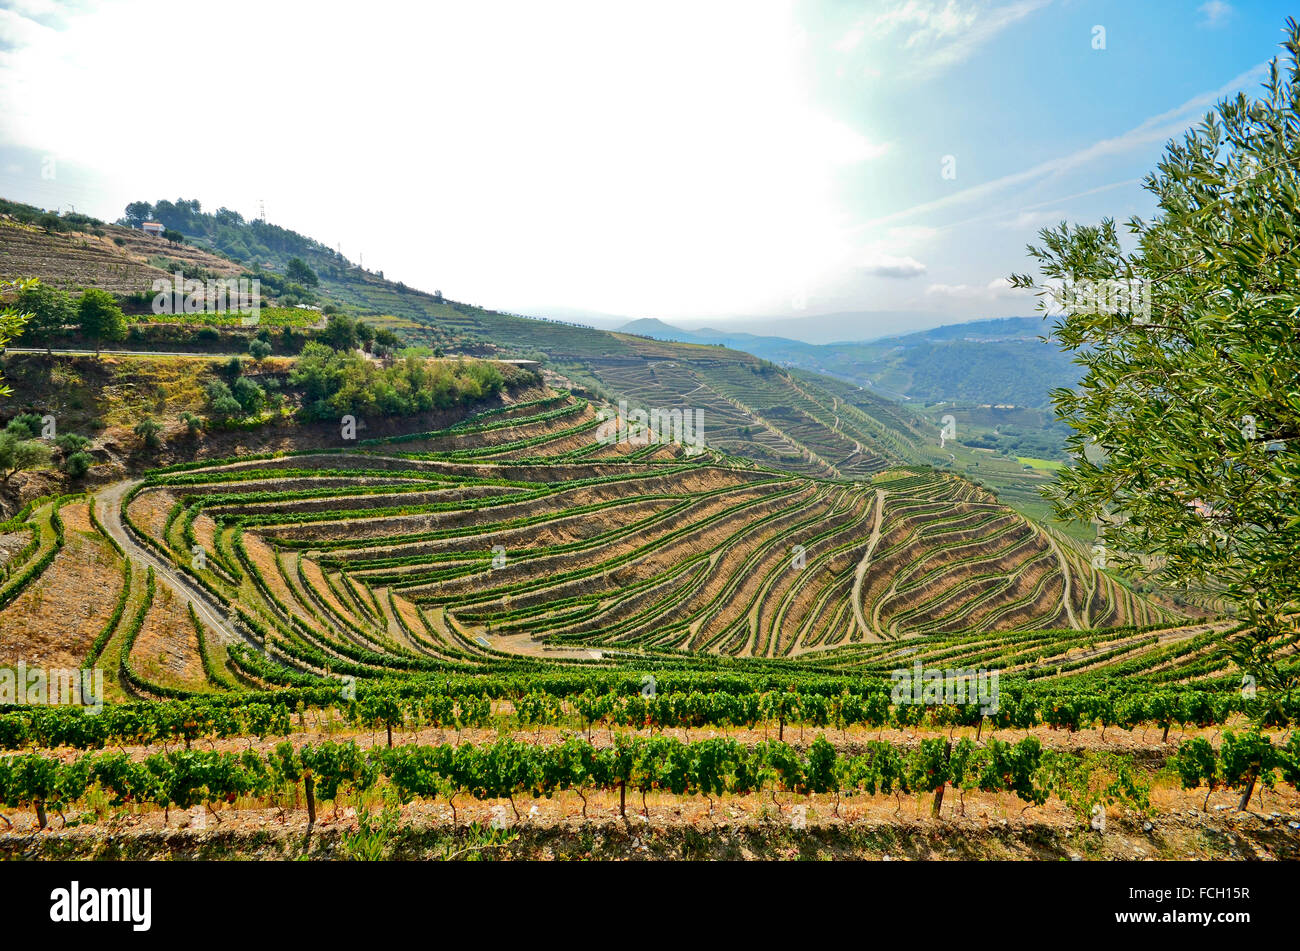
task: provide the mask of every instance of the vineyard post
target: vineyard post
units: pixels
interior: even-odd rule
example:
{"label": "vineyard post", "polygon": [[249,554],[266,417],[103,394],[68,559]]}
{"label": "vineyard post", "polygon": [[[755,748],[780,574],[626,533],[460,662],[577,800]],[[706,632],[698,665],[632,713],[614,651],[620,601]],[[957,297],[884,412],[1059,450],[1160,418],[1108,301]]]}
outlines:
{"label": "vineyard post", "polygon": [[[932,818],[939,818],[941,814],[941,809],[947,782],[946,778],[939,786],[935,793],[931,812]],[[950,738],[945,745],[945,769],[947,769],[951,759],[952,741]]]}
{"label": "vineyard post", "polygon": [[306,769],[303,774],[305,799],[307,804],[309,822],[308,827],[309,832],[314,826],[316,819],[315,796],[314,797],[315,785],[315,781],[311,769]]}

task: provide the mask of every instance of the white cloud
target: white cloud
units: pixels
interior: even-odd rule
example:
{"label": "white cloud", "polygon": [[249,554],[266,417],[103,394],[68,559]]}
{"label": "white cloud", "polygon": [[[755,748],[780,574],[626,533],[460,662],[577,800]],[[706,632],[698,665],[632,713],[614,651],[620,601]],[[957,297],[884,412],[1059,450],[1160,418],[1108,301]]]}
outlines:
{"label": "white cloud", "polygon": [[857,48],[866,34],[861,24],[856,24],[847,32],[834,44],[834,48],[838,51],[843,52],[849,52]]}
{"label": "white cloud", "polygon": [[911,256],[900,257],[882,254],[874,256],[866,261],[863,268],[866,273],[872,276],[895,278],[908,278],[918,276],[926,271],[925,265]]}
{"label": "white cloud", "polygon": [[1198,8],[1201,18],[1197,25],[1213,28],[1224,25],[1235,11],[1233,7],[1222,0],[1209,0]]}
{"label": "white cloud", "polygon": [[998,277],[983,285],[973,284],[949,284],[937,283],[929,285],[924,292],[927,296],[944,298],[957,301],[978,302],[990,302],[1026,296],[1031,292],[1021,289],[1013,288],[1005,277]]}
{"label": "white cloud", "polygon": [[888,228],[882,231],[877,239],[864,243],[858,256],[857,267],[870,276],[894,278],[905,278],[917,276],[926,271],[926,266],[914,256],[918,249],[926,245],[937,233],[936,229],[918,226]]}
{"label": "white cloud", "polygon": [[924,78],[936,75],[960,64],[1010,26],[1049,4],[1052,0],[1017,0],[1009,3],[991,4],[985,0],[887,0],[874,4],[834,46],[839,52],[851,52],[864,47],[873,58],[883,57],[896,63],[894,73],[904,79]]}

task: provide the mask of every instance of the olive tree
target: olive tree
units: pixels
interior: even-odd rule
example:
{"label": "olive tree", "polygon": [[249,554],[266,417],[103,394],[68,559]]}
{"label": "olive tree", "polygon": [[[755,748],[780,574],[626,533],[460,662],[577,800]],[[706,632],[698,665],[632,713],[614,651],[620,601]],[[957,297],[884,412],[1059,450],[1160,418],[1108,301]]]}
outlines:
{"label": "olive tree", "polygon": [[1265,690],[1262,717],[1296,686],[1282,654],[1296,641],[1300,593],[1300,179],[1300,26],[1288,19],[1283,62],[1274,61],[1260,96],[1225,99],[1179,141],[1172,141],[1143,186],[1155,196],[1158,210],[1150,220],[1131,218],[1122,232],[1114,222],[1044,229],[1029,250],[1044,280],[1013,274],[1014,286],[1037,289],[1040,309],[1057,315],[1052,335],[1084,369],[1080,387],[1052,393],[1058,415],[1074,429],[1069,442],[1076,461],[1048,492],[1060,517],[1099,521],[1101,542],[1121,566],[1154,565],[1166,582],[1208,585],[1236,607],[1249,629],[1225,639],[1231,658]]}
{"label": "olive tree", "polygon": [[[0,301],[0,352],[2,352],[10,340],[19,335],[32,315],[15,304],[6,304]],[[36,280],[27,280],[23,281],[0,281],[0,291],[16,291],[20,294],[29,291],[37,286]],[[0,396],[11,396],[12,390],[3,384],[3,377],[0,375]]]}

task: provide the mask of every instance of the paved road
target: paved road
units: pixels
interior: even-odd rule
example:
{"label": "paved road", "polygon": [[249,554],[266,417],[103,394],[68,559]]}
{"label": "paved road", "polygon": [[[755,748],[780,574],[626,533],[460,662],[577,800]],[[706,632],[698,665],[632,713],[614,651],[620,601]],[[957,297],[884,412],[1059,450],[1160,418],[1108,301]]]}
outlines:
{"label": "paved road", "polygon": [[[159,351],[103,350],[99,352],[83,349],[64,349],[56,348],[51,351],[41,348],[11,347],[0,350],[0,354],[47,354],[69,356],[87,356],[144,357],[152,358],[167,357],[181,357],[214,360],[227,360],[232,356],[248,357],[247,354],[230,352],[206,353],[171,351]],[[521,366],[533,366],[540,365],[538,361],[525,359],[503,359],[484,357],[464,357],[459,354],[440,357],[432,357],[428,359],[444,362],[452,362],[464,359],[476,359],[484,361]],[[275,359],[297,359],[290,355],[275,355]]]}
{"label": "paved road", "polygon": [[[207,353],[156,351],[103,350],[97,355],[120,357],[143,357],[154,358],[170,356],[218,360],[227,360],[231,356],[240,354],[224,353]],[[96,351],[90,350],[64,349],[56,348],[49,352],[55,355],[78,356],[97,356]],[[7,347],[4,352],[12,354],[46,354],[47,350],[40,348]]]}

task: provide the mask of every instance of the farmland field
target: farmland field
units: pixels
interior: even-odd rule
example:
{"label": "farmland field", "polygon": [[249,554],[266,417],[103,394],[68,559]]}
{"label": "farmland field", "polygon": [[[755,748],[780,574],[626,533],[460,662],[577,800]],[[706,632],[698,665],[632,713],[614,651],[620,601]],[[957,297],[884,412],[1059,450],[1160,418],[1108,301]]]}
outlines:
{"label": "farmland field", "polygon": [[[596,408],[574,394],[553,391],[479,411],[443,428],[308,449],[176,465],[92,492],[36,501],[0,528],[10,554],[0,592],[5,664],[102,669],[109,706],[101,716],[33,708],[0,714],[0,742],[23,756],[3,761],[14,830],[49,822],[47,809],[79,816],[73,847],[127,822],[131,854],[148,855],[147,830],[226,827],[231,856],[246,850],[237,833],[276,815],[281,833],[320,826],[315,849],[336,849],[356,816],[400,809],[412,855],[434,853],[467,821],[506,828],[527,810],[547,823],[502,834],[494,850],[521,857],[560,854],[590,822],[612,858],[637,849],[607,823],[637,817],[673,855],[685,830],[725,817],[766,852],[810,824],[831,836],[815,848],[859,856],[882,854],[872,829],[895,828],[904,795],[916,801],[915,836],[930,822],[952,829],[1010,819],[1015,834],[1000,845],[961,845],[967,857],[1123,856],[1155,847],[1170,857],[1227,855],[1243,848],[1290,856],[1293,842],[1250,830],[1207,847],[1197,829],[1219,827],[1218,812],[1189,823],[1177,814],[1228,798],[1228,787],[1204,789],[1193,766],[1178,775],[1160,769],[1166,755],[1195,759],[1230,739],[1245,710],[1216,639],[1232,622],[1188,618],[1090,568],[1088,549],[1005,507],[958,475],[885,466],[851,480],[772,469],[715,448],[689,455],[680,444],[625,445],[598,440]],[[997,704],[975,695],[913,706],[896,695],[899,669],[997,671]],[[1103,843],[1074,839],[1073,828],[1097,801],[1125,816],[1163,816],[1158,848],[1139,823]],[[47,761],[57,788],[41,793],[23,776]],[[1284,772],[1296,741],[1271,734]],[[1268,794],[1285,811],[1300,805],[1289,786]],[[281,837],[275,855],[300,848]]]}
{"label": "farmland field", "polygon": [[1300,20],[1279,0],[1061,0],[537,1],[299,4],[222,0],[19,0],[0,4],[0,885],[15,946],[290,944],[307,948],[444,939],[465,921],[501,944],[535,944],[553,918],[580,944],[773,944],[861,910],[919,944],[1124,947],[1138,939],[1235,947],[1290,934],[1300,840]]}

